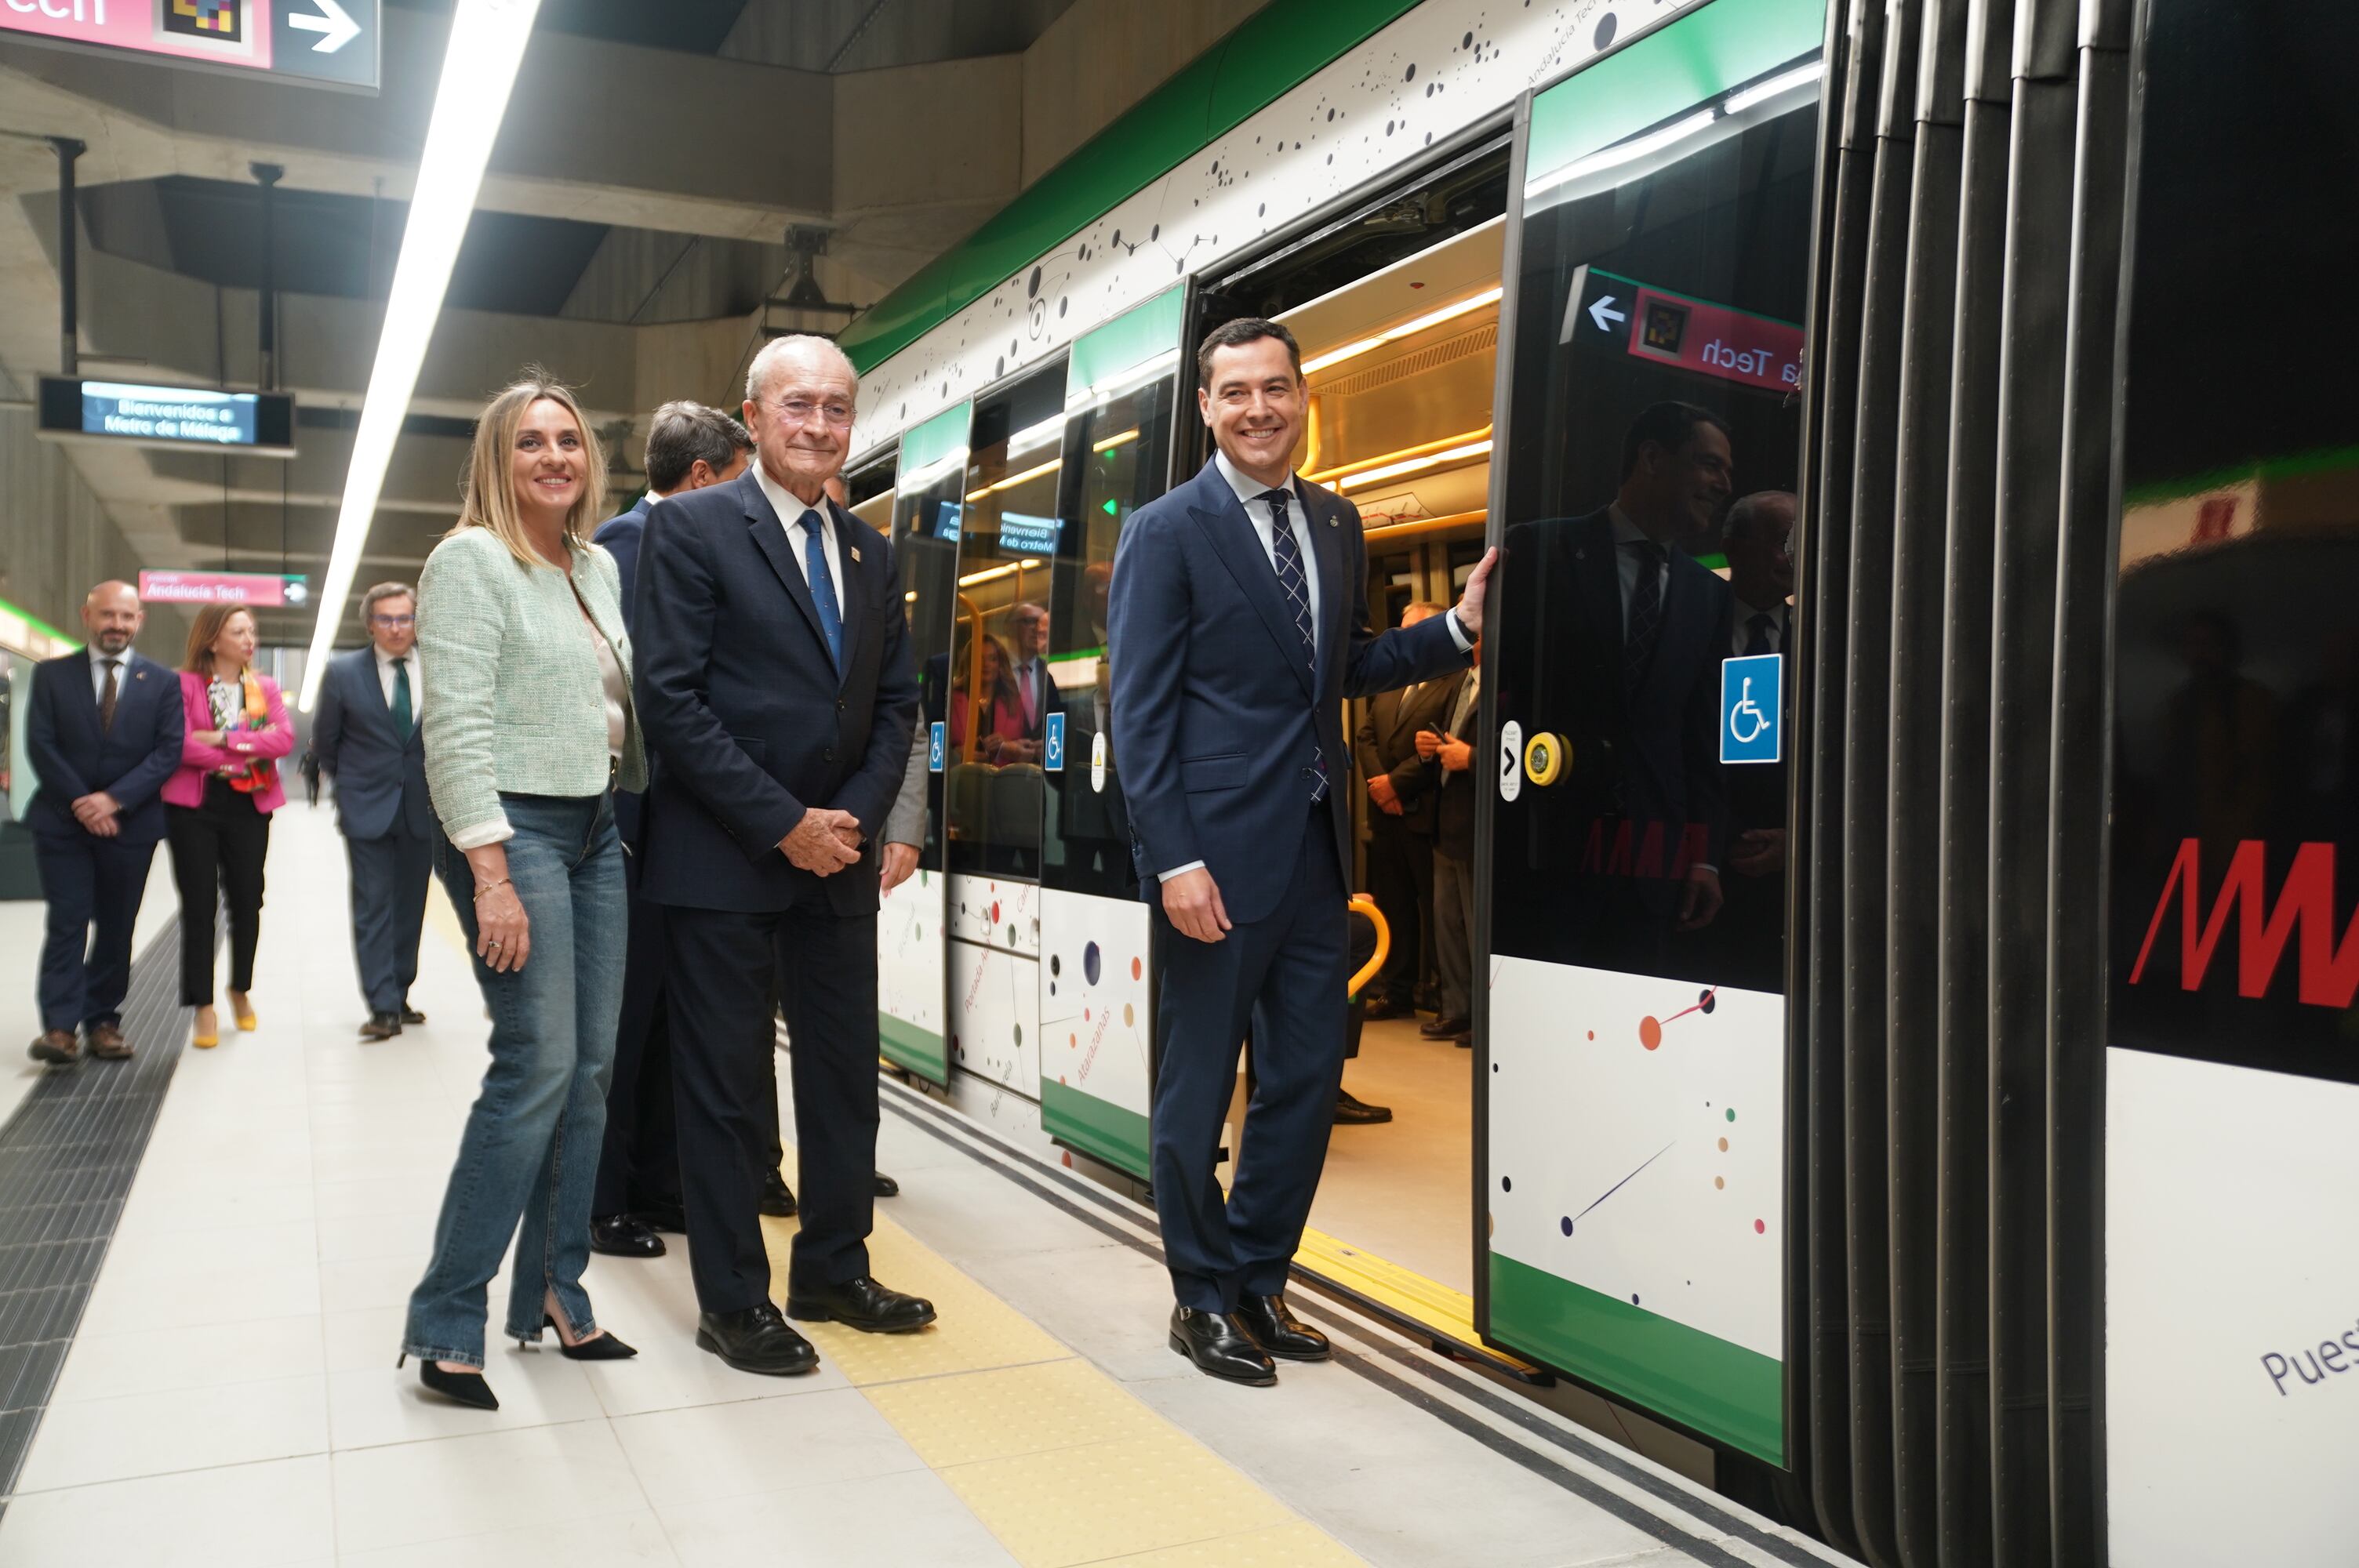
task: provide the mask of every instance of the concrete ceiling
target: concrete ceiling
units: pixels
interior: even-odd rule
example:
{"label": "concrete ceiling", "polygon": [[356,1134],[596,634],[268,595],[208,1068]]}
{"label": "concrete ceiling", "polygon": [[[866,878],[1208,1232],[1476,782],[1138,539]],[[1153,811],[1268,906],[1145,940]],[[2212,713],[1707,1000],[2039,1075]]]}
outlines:
{"label": "concrete ceiling", "polygon": [[[631,492],[647,410],[673,396],[726,402],[764,329],[834,330],[844,318],[767,307],[788,272],[790,224],[827,231],[815,275],[829,298],[864,304],[879,297],[1190,57],[1142,44],[1126,0],[546,0],[365,548],[360,583],[413,573],[451,517],[469,419],[486,396],[529,362],[576,384],[618,456],[617,489]],[[276,203],[280,385],[299,399],[298,457],[289,462],[76,444],[60,449],[144,566],[322,570],[441,56],[451,0],[386,0],[381,92],[364,97],[6,42],[0,57],[0,397],[23,397],[58,362],[57,164],[41,137],[79,137],[80,335],[83,372],[186,384],[254,386],[258,370],[258,160],[285,168]],[[1263,0],[1205,0],[1187,23],[1195,50],[1210,45]],[[266,641],[308,641],[310,613],[266,614]],[[1072,92],[1071,61],[1091,60],[1089,93]]]}

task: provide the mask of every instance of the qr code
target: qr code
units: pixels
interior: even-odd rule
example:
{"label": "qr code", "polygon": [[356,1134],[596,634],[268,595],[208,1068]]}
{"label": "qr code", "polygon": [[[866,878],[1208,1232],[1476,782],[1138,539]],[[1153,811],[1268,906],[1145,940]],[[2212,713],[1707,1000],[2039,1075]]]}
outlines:
{"label": "qr code", "polygon": [[159,30],[167,34],[221,42],[244,43],[247,0],[159,0]]}

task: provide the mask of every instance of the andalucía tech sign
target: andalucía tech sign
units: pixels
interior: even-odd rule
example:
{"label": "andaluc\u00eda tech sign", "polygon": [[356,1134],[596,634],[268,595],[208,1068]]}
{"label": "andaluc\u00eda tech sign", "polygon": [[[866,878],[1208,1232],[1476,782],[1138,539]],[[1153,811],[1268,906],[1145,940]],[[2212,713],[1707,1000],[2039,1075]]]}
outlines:
{"label": "andaluc\u00eda tech sign", "polygon": [[379,83],[380,0],[0,0],[0,33],[67,48],[136,54],[163,62],[237,72],[259,71],[271,77],[375,92]]}

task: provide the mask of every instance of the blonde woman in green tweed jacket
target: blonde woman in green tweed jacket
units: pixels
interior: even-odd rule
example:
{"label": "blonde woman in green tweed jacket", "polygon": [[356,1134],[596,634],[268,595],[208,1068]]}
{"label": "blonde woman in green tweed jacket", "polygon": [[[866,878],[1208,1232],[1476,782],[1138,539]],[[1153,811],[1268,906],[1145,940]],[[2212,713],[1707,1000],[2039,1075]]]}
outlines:
{"label": "blonde woman in green tweed jacket", "polygon": [[488,1283],[514,1235],[517,1244],[505,1332],[523,1344],[554,1328],[563,1355],[579,1359],[625,1358],[635,1351],[596,1323],[580,1280],[589,1256],[591,1198],[603,1131],[605,1090],[621,1003],[627,908],[612,792],[645,787],[645,766],[614,561],[588,539],[603,511],[604,465],[596,441],[569,390],[534,374],[495,397],[476,426],[460,522],[434,550],[420,579],[417,607],[428,787],[445,838],[436,864],[474,951],[474,968],[492,1019],[489,1067],[467,1122],[437,1226],[433,1256],[408,1304],[402,1354],[419,1357],[424,1386],[464,1404],[496,1410],[484,1368]]}

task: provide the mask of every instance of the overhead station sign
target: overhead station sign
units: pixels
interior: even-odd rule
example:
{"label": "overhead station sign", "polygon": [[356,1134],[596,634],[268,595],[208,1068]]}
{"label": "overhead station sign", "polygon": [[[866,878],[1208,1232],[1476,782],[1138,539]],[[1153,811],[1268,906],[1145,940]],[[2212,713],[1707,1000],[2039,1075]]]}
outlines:
{"label": "overhead station sign", "polygon": [[293,400],[289,395],[234,392],[168,385],[152,385],[64,377],[41,377],[38,434],[51,439],[85,439],[179,448],[214,449],[258,456],[292,457]]}
{"label": "overhead station sign", "polygon": [[307,576],[143,569],[139,575],[139,597],[147,603],[231,604],[258,608],[297,607],[304,604],[310,596]]}
{"label": "overhead station sign", "polygon": [[1803,363],[1804,332],[1799,325],[1658,287],[1584,265],[1576,270],[1560,341],[1571,343],[1576,336],[1620,343],[1630,355],[1686,371],[1783,394],[1798,390]]}
{"label": "overhead station sign", "polygon": [[268,75],[375,92],[379,83],[379,0],[0,0],[0,32],[64,47],[136,54],[167,62],[238,72],[259,71]]}

